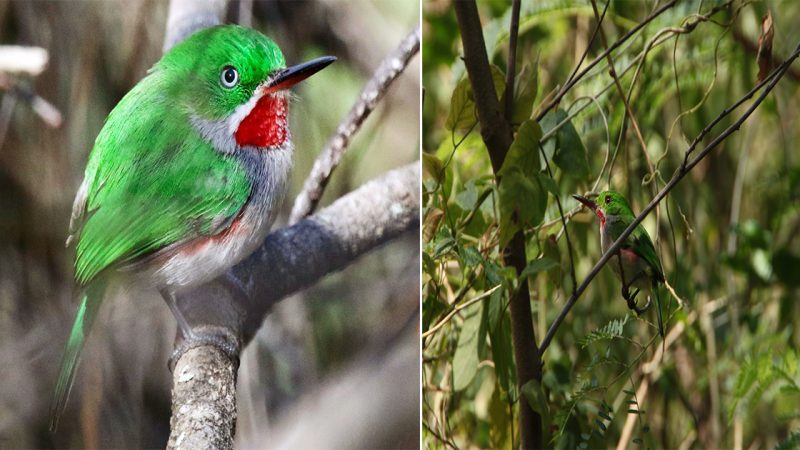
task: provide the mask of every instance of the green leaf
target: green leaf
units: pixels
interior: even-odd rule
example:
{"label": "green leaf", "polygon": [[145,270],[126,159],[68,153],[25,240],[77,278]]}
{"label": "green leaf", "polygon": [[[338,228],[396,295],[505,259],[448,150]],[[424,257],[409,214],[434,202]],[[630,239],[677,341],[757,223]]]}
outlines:
{"label": "green leaf", "polygon": [[527,64],[523,65],[520,71],[516,74],[515,80],[512,120],[513,123],[521,123],[530,119],[538,88],[538,55],[533,64],[532,70]]}
{"label": "green leaf", "polygon": [[511,333],[511,329],[510,316],[503,314],[496,327],[491,327],[489,331],[489,335],[492,347],[492,355],[495,366],[495,373],[499,384],[505,392],[509,392],[513,386],[514,374],[514,366],[512,354]]}
{"label": "green leaf", "polygon": [[764,281],[769,281],[772,273],[772,268],[770,260],[771,259],[767,251],[763,249],[755,249],[752,254],[751,263],[756,274]]}
{"label": "green leaf", "polygon": [[441,181],[444,173],[444,167],[442,161],[435,156],[426,152],[422,152],[422,157],[423,173],[426,174],[437,181]]}
{"label": "green leaf", "polygon": [[437,259],[448,252],[450,249],[456,245],[455,239],[451,237],[447,237],[437,240],[433,256],[434,259]]}
{"label": "green leaf", "polygon": [[461,257],[464,268],[474,268],[479,266],[483,263],[483,258],[480,253],[476,248],[471,246],[472,247],[461,247],[458,252],[460,257]]}
{"label": "green leaf", "polygon": [[455,201],[457,205],[466,211],[471,211],[475,205],[477,201],[478,197],[478,193],[477,189],[475,185],[475,179],[466,182],[464,186],[464,190],[460,191],[455,197]]}
{"label": "green leaf", "polygon": [[532,409],[542,415],[544,419],[550,416],[549,406],[542,385],[537,380],[533,379],[522,385],[522,393]]}
{"label": "green leaf", "polygon": [[[582,179],[589,176],[589,167],[585,148],[571,120],[562,125],[544,145],[545,152],[549,158],[552,154],[552,160],[567,174],[575,178]],[[545,135],[568,117],[567,113],[561,109],[547,113],[542,120],[541,125]]]}
{"label": "green leaf", "polygon": [[500,242],[504,247],[516,231],[539,224],[543,220],[545,211],[547,198],[544,189],[539,181],[538,176],[526,176],[518,171],[513,171],[503,177],[498,188],[499,193],[500,219]]}
{"label": "green leaf", "polygon": [[548,258],[543,257],[538,259],[531,261],[525,268],[520,275],[520,279],[521,278],[534,275],[540,272],[549,270],[559,266],[559,263]]}
{"label": "green leaf", "polygon": [[783,441],[775,445],[774,450],[787,450],[800,448],[800,430],[795,430]]}
{"label": "green leaf", "polygon": [[532,120],[526,120],[520,127],[515,138],[508,151],[498,174],[502,177],[514,170],[518,170],[524,174],[533,174],[541,170],[541,166],[538,151],[538,144],[542,134],[542,130],[538,123]]}
{"label": "green leaf", "polygon": [[510,449],[512,445],[511,436],[511,418],[508,403],[503,400],[503,392],[496,385],[489,403],[489,417],[491,425],[489,429],[491,448],[496,449]]}
{"label": "green leaf", "polygon": [[[630,316],[626,314],[623,318],[612,320],[602,327],[593,331],[589,334],[578,340],[578,343],[582,349],[593,343],[602,340],[610,340],[618,338],[622,336],[624,331],[624,326],[627,322]],[[634,394],[632,391],[624,390],[626,394],[633,396]]]}
{"label": "green leaf", "polygon": [[544,174],[540,174],[539,178],[544,188],[555,197],[559,197],[559,190],[557,185],[555,181],[549,176]]}
{"label": "green leaf", "polygon": [[477,372],[479,361],[479,342],[482,317],[483,302],[479,302],[466,308],[465,313],[466,318],[462,326],[460,331],[457,345],[453,359],[453,390],[460,391],[466,388],[473,380]]}
{"label": "green leaf", "polygon": [[445,125],[446,129],[451,130],[461,130],[468,129],[476,123],[477,117],[473,95],[469,79],[465,76],[456,86],[451,97],[451,105]]}
{"label": "green leaf", "polygon": [[[447,130],[465,131],[474,126],[478,119],[477,114],[473,91],[468,77],[464,77],[458,83],[455,88],[451,97],[451,105],[445,125]],[[504,75],[501,69],[492,64],[490,67],[495,88],[498,99],[502,98],[504,90]]]}

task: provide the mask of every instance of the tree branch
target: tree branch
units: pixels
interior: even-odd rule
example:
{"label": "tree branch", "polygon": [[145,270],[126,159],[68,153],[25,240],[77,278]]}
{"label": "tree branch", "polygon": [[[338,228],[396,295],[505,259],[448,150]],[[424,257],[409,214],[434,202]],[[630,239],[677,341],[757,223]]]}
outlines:
{"label": "tree branch", "polygon": [[[455,1],[454,5],[464,50],[464,61],[472,88],[481,129],[481,136],[488,150],[496,181],[500,182],[498,174],[513,139],[513,131],[510,123],[501,111],[494,86],[476,4],[472,1]],[[519,288],[510,295],[509,305],[512,329],[512,343],[514,350],[518,389],[520,393],[525,384],[532,380],[541,380],[541,363],[533,326],[527,277],[519,279]],[[541,448],[541,416],[533,410],[524,397],[520,397],[520,444],[522,448]],[[503,251],[504,263],[515,268],[517,274],[521,273],[527,265],[525,249],[525,236],[523,231],[517,231]],[[509,59],[515,57],[510,48]],[[517,31],[512,29],[511,36],[515,35]]]}
{"label": "tree branch", "polygon": [[[327,274],[344,268],[365,253],[407,232],[418,228],[420,203],[419,190],[420,170],[417,162],[389,172],[339,199],[314,215],[290,227],[278,230],[270,234],[258,250],[224,276],[204,285],[178,295],[179,306],[193,328],[210,330],[218,334],[222,329],[226,343],[231,343],[232,354],[237,354],[253,337],[273,305],[288,296],[313,284]],[[212,346],[201,346],[179,355],[173,377],[177,384],[172,396],[181,394],[177,389],[184,358],[193,358],[197,361],[214,362],[217,366],[194,366],[199,377],[209,377],[208,371],[219,371],[220,360],[211,354],[220,350]],[[175,417],[188,403],[180,403],[177,398],[173,404],[183,406],[173,409],[173,422],[181,424]],[[216,424],[214,416],[190,416],[195,420],[207,420],[207,427]],[[230,276],[240,281],[240,289],[231,289]],[[172,428],[172,435],[176,439],[187,430]],[[178,333],[176,347],[181,348],[182,336]],[[217,397],[205,397],[216,403],[225,400]],[[186,424],[193,429],[203,429],[196,424]],[[217,405],[208,409],[217,410],[223,407]],[[228,360],[225,365],[234,365]]]}
{"label": "tree branch", "polygon": [[296,197],[289,220],[290,225],[297,223],[313,211],[321,198],[333,170],[337,167],[349,145],[350,139],[358,130],[383,97],[392,83],[404,70],[413,56],[419,51],[421,34],[418,24],[413,31],[403,39],[397,48],[384,59],[362,92],[357,103],[353,107],[346,118],[338,127],[335,133],[316,160],[300,194]]}
{"label": "tree branch", "polygon": [[235,399],[236,369],[232,361],[221,350],[211,346],[203,346],[188,350],[179,360],[173,372],[172,411],[170,423],[171,432],[167,445],[167,449],[229,449],[233,447],[233,433],[236,417],[236,403]]}
{"label": "tree branch", "polygon": [[464,61],[473,91],[480,127],[481,136],[487,147],[495,174],[500,168],[513,139],[512,129],[508,121],[504,118],[494,85],[491,73],[479,16],[474,0],[467,1],[455,1],[453,4],[456,14],[464,50]]}
{"label": "tree branch", "polygon": [[[610,248],[605,252],[586,277],[578,288],[571,296],[549,329],[539,348],[540,353],[544,353],[567,314],[590,283],[610,258],[618,251],[622,244],[633,231],[656,206],[677,184],[681,179],[727,137],[739,129],[742,124],[758,107],[772,90],[780,79],[785,75],[791,65],[800,55],[800,42],[794,52],[768,76],[735,103],[723,111],[699,133],[685,152],[683,162],[666,185],[622,233]],[[688,159],[704,137],[709,134],[713,127],[746,101],[753,97],[763,87],[762,92],[749,108],[732,124],[707,145],[693,160]]]}

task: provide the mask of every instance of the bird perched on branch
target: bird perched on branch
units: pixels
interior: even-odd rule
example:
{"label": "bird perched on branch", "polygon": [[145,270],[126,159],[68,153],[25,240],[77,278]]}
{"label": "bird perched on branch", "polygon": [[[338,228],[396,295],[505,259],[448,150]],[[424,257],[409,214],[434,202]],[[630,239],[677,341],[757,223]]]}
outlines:
{"label": "bird perched on branch", "polygon": [[[661,264],[652,242],[641,222],[626,239],[618,251],[616,256],[607,261],[622,282],[622,295],[626,300],[630,309],[640,315],[649,309],[651,304],[649,294],[647,302],[642,308],[637,305],[636,298],[640,291],[650,294],[655,298],[659,334],[663,344],[664,331],[661,304],[658,294],[658,284],[665,281]],[[579,195],[573,195],[574,198],[593,211],[599,219],[602,251],[606,252],[634,220],[635,216],[627,200],[619,193],[612,191],[605,191],[598,195],[596,201]],[[630,288],[636,289],[631,295]]]}
{"label": "bird perched on branch", "polygon": [[86,167],[85,176],[75,198],[67,244],[76,243],[75,278],[81,290],[80,304],[66,347],[51,410],[51,429],[55,429],[71,388],[80,354],[111,279],[124,273],[159,290],[175,316],[185,340],[198,339],[176,305],[175,292],[213,279],[248,255],[263,241],[283,197],[291,165],[293,148],[288,123],[289,88],[332,63],[335,57],[323,57],[288,68],[281,50],[272,40],[253,30],[231,25],[201,30],[170,50],[110,113],[95,142]]}

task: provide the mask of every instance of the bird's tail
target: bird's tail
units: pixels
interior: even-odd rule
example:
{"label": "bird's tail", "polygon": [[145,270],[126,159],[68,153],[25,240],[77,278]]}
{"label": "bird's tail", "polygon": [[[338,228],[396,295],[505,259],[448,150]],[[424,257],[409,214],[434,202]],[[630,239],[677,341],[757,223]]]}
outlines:
{"label": "bird's tail", "polygon": [[662,359],[665,352],[665,334],[663,322],[662,311],[662,307],[659,295],[658,294],[658,281],[653,277],[652,288],[652,292],[655,297],[656,303],[656,307],[658,324],[658,328],[659,334],[662,340]]}
{"label": "bird's tail", "polygon": [[53,433],[57,428],[60,417],[65,408],[72,385],[82,349],[96,317],[103,298],[105,287],[103,281],[96,281],[83,292],[80,305],[63,355],[60,371],[51,405],[50,415],[51,419],[50,429]]}

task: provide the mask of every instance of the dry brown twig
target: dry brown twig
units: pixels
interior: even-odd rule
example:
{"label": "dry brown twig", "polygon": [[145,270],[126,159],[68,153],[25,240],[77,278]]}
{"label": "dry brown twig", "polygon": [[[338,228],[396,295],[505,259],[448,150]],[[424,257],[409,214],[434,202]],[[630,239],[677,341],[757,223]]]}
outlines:
{"label": "dry brown twig", "polygon": [[321,197],[333,171],[337,167],[348,147],[350,140],[386,93],[394,80],[404,71],[412,57],[419,52],[421,33],[420,28],[418,24],[413,31],[403,39],[396,49],[383,60],[363,90],[358,100],[346,117],[341,123],[316,160],[300,194],[296,198],[290,215],[289,224],[295,224],[314,211]]}

